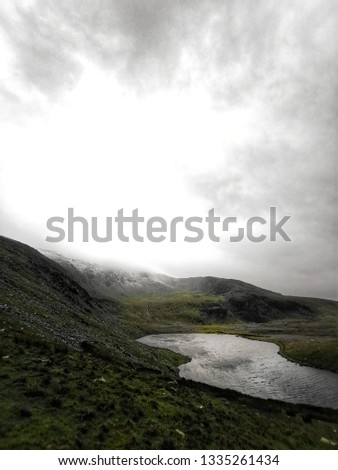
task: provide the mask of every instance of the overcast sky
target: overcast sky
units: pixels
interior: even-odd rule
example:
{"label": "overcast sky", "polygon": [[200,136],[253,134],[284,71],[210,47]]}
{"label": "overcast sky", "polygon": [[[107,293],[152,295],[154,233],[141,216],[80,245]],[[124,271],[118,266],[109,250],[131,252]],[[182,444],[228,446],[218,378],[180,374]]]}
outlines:
{"label": "overcast sky", "polygon": [[[335,0],[91,0],[2,0],[0,4],[0,157],[1,233],[39,248],[53,249],[76,257],[126,263],[178,276],[214,275],[240,279],[278,292],[337,299],[337,200],[338,4]],[[46,220],[53,216],[66,216],[68,207],[74,207],[76,215],[101,217],[114,216],[121,207],[127,212],[137,207],[145,217],[205,216],[212,207],[221,217],[236,216],[242,221],[251,216],[266,216],[270,206],[277,206],[278,214],[292,216],[287,226],[292,241],[262,242],[141,243],[46,243]]]}

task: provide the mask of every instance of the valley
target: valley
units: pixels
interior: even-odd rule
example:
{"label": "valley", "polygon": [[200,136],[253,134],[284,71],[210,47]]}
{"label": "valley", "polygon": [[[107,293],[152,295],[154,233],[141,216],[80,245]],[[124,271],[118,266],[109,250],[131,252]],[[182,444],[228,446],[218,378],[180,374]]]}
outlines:
{"label": "valley", "polygon": [[150,348],[135,341],[142,336],[157,333],[230,333],[277,343],[286,358],[302,363],[338,372],[337,302],[283,296],[238,281],[213,278],[192,278],[185,280],[143,275],[148,288],[142,289],[137,275],[134,283],[122,283],[123,273],[118,275],[119,294],[108,288],[114,273],[90,278],[90,267],[80,270],[75,266],[67,267],[20,243],[0,236],[1,281],[0,286],[1,418],[0,445],[3,449],[290,449],[335,449],[337,445],[338,412],[334,410],[261,399],[183,379],[178,376],[178,366],[188,360],[183,356],[166,350]]}

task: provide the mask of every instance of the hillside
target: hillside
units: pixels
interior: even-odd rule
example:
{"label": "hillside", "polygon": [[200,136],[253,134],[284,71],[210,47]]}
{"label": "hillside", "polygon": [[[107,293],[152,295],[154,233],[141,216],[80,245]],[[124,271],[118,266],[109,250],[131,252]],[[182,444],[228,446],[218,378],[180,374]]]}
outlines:
{"label": "hillside", "polygon": [[[121,301],[99,300],[89,293],[62,267],[33,249],[18,242],[0,236],[0,258],[1,268],[0,291],[0,325],[1,345],[0,400],[1,406],[0,449],[167,449],[277,449],[286,448],[331,449],[336,438],[338,411],[288,404],[258,399],[180,379],[176,367],[187,359],[168,351],[149,349],[134,340],[149,331],[168,331],[172,328],[195,328],[200,325],[201,305],[216,298],[213,294],[177,293],[172,297],[152,298],[152,306],[146,298]],[[172,316],[173,307],[182,307],[182,323],[175,325],[179,312]]]}
{"label": "hillside", "polygon": [[[117,315],[122,306],[116,301],[107,302],[94,298],[69,275],[59,264],[47,258],[31,247],[4,237],[0,237],[0,261],[2,275],[0,281],[0,309],[2,321],[17,334],[19,343],[24,336],[24,341],[29,341],[30,336],[33,342],[44,343],[48,346],[59,348],[70,347],[78,350],[85,349],[92,350],[99,349],[113,355],[124,363],[132,362],[135,367],[138,363],[143,366],[143,359],[147,360],[147,351],[132,340],[131,335],[135,336],[139,335],[139,330],[132,331],[131,327],[126,328]],[[134,348],[138,351],[133,357]]]}

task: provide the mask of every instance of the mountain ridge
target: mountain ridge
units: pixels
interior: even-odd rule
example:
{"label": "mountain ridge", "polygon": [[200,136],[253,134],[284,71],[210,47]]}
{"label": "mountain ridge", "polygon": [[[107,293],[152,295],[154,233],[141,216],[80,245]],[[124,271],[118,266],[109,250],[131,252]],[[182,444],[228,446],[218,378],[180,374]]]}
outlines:
{"label": "mountain ridge", "polygon": [[71,258],[67,258],[54,252],[45,253],[57,262],[73,276],[79,284],[94,296],[105,299],[122,299],[134,296],[162,296],[182,292],[190,292],[194,294],[208,294],[220,297],[217,302],[211,302],[203,305],[202,318],[206,320],[212,320],[221,321],[227,318],[239,318],[249,321],[266,321],[282,315],[300,314],[306,315],[311,313],[308,306],[290,296],[286,296],[239,280],[220,278],[213,276],[205,276],[182,278],[176,278],[161,274],[138,271],[129,271],[118,270]]}
{"label": "mountain ridge", "polygon": [[[191,291],[210,293],[223,293],[235,286],[240,286],[248,290],[256,291],[278,295],[283,295],[254,285],[240,280],[223,278],[211,275],[203,276],[191,276],[183,278],[179,278],[159,273],[155,273],[142,270],[124,270],[106,266],[102,266],[97,263],[88,262],[75,258],[70,258],[53,251],[47,250],[39,250],[42,254],[58,263],[74,275],[77,275],[83,284],[87,285],[88,290],[94,289],[96,292],[109,297],[120,296],[137,295],[138,293],[153,294],[186,290]],[[95,276],[100,276],[105,278],[101,281],[111,290],[105,290],[98,283],[96,286],[91,284],[91,279]]]}

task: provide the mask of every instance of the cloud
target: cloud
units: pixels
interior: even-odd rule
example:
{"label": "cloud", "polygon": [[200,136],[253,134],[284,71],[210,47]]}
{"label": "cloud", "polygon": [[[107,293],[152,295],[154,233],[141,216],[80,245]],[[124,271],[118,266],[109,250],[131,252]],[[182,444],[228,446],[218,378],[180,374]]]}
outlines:
{"label": "cloud", "polygon": [[285,0],[280,2],[253,1],[189,0],[61,0],[57,2],[50,0],[37,0],[29,3],[13,2],[10,8],[3,7],[1,25],[14,54],[16,71],[27,85],[34,87],[49,96],[72,87],[81,76],[82,60],[89,59],[114,72],[130,87],[139,87],[147,92],[159,86],[169,86],[173,81],[182,85],[204,84],[219,106],[225,103],[250,102],[257,95],[285,108],[286,114],[294,111],[291,102],[298,102],[301,94],[308,96],[315,80],[325,93],[329,104],[331,95],[326,83],[335,78],[334,60],[336,53],[337,22],[333,13],[338,12],[334,0],[328,0],[324,8],[321,1],[306,2]]}
{"label": "cloud", "polygon": [[[112,195],[125,201],[143,201],[149,211],[185,207],[186,211],[214,206],[221,215],[239,215],[243,218],[261,214],[274,204],[281,212],[292,215],[293,244],[228,247],[223,245],[210,249],[210,262],[202,265],[212,273],[239,277],[278,289],[279,284],[300,292],[314,292],[336,297],[337,170],[338,20],[338,3],[334,0],[282,0],[277,2],[242,0],[19,0],[1,2],[0,7],[0,79],[1,117],[6,126],[19,120],[29,130],[13,132],[8,139],[7,174],[14,175],[21,158],[21,153],[27,148],[27,163],[21,166],[28,171],[32,161],[43,176],[32,181],[33,190],[27,186],[26,210],[31,198],[34,204],[56,179],[63,180],[64,194],[53,202],[56,211],[61,199],[84,201],[95,208],[95,198],[87,194],[84,186],[95,176],[99,182],[92,185],[105,201]],[[175,274],[191,274],[201,269],[198,252],[194,263],[192,254],[183,268],[171,268]],[[43,165],[46,153],[58,161],[51,176]],[[45,200],[44,211],[50,210],[53,195],[49,194],[50,201]],[[170,265],[163,249],[163,269]],[[272,267],[277,263],[280,271],[272,276]],[[110,185],[110,174],[116,179],[114,189]],[[43,114],[46,118],[41,126],[37,118]],[[130,193],[126,181],[133,184],[134,192]],[[82,181],[75,177],[81,168]],[[6,183],[8,195],[12,188]],[[27,184],[23,175],[21,185]]]}
{"label": "cloud", "polygon": [[37,0],[24,7],[19,2],[15,2],[9,8],[6,2],[2,8],[0,25],[5,33],[6,39],[13,52],[15,73],[19,74],[28,88],[33,87],[52,98],[56,93],[68,90],[76,83],[81,74],[82,60],[87,59],[95,61],[105,68],[113,70],[131,83],[140,84],[150,77],[167,82],[173,73],[180,59],[179,43],[182,39],[180,35],[181,24],[180,11],[192,6],[191,2],[184,3],[177,1],[136,1],[129,0],[65,1]]}

